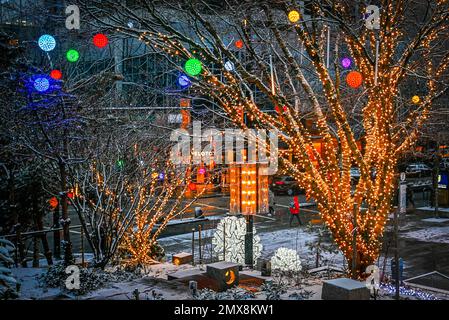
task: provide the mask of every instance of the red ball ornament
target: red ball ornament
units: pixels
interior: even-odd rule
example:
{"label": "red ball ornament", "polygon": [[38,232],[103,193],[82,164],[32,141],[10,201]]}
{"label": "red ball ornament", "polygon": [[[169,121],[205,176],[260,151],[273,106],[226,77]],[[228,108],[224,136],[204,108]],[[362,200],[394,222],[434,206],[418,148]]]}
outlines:
{"label": "red ball ornament", "polygon": [[59,80],[62,78],[62,72],[59,70],[55,69],[50,72],[50,76],[52,79]]}
{"label": "red ball ornament", "polygon": [[347,74],[346,81],[349,86],[353,88],[357,88],[360,87],[363,81],[363,77],[361,73],[357,71],[352,71]]}
{"label": "red ball ornament", "polygon": [[93,38],[93,42],[96,47],[100,48],[104,48],[108,43],[108,39],[105,35],[100,33],[101,34],[96,34]]}
{"label": "red ball ornament", "polygon": [[236,48],[241,49],[243,48],[244,44],[242,40],[237,40],[235,43]]}

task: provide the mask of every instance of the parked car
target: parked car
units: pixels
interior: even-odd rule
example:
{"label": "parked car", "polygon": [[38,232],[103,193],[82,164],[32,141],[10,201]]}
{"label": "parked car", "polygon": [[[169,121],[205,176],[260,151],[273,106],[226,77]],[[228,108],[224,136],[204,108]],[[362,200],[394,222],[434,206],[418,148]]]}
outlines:
{"label": "parked car", "polygon": [[274,194],[286,194],[290,196],[295,194],[302,193],[303,191],[296,180],[292,177],[288,176],[277,176],[272,179],[271,186],[271,190],[272,190]]}
{"label": "parked car", "polygon": [[440,162],[440,167],[441,169],[445,169],[445,170],[449,169],[449,158],[442,158]]}
{"label": "parked car", "polygon": [[420,163],[415,163],[413,164],[409,164],[406,168],[406,174],[410,176],[419,177],[423,177],[430,176],[432,171],[432,169],[428,166],[426,164]]}

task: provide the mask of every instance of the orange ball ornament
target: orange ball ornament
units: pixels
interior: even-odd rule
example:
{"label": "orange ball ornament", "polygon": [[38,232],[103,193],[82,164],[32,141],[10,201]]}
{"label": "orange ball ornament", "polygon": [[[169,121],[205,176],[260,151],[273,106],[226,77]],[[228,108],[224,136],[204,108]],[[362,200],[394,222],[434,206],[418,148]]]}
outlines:
{"label": "orange ball ornament", "polygon": [[58,205],[59,203],[57,198],[55,197],[53,197],[48,200],[50,201],[48,201],[51,208],[52,209],[54,210]]}
{"label": "orange ball ornament", "polygon": [[244,44],[242,40],[237,40],[235,43],[236,48],[241,49],[243,48]]}
{"label": "orange ball ornament", "polygon": [[363,77],[361,73],[357,71],[352,71],[348,73],[346,77],[346,81],[349,86],[353,88],[357,88],[360,87],[363,81]]}

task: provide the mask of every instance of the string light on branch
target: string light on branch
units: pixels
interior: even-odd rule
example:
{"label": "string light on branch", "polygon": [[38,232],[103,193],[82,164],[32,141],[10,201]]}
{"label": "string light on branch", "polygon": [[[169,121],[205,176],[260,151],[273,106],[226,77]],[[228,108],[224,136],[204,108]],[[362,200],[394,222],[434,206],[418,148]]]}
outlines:
{"label": "string light on branch", "polygon": [[101,33],[97,34],[93,37],[93,42],[95,46],[99,48],[103,48],[107,46],[108,42],[108,40],[107,36]]}
{"label": "string light on branch", "polygon": [[78,51],[74,49],[67,50],[66,57],[68,61],[73,63],[77,61],[78,61],[79,57],[79,53]]}
{"label": "string light on branch", "polygon": [[38,38],[38,44],[41,50],[45,51],[46,52],[53,51],[56,46],[56,41],[54,37],[50,35],[46,34],[43,35]]}
{"label": "string light on branch", "polygon": [[290,22],[294,23],[298,22],[300,18],[300,14],[299,12],[295,10],[291,10],[288,14],[288,18]]}
{"label": "string light on branch", "polygon": [[187,60],[184,68],[187,74],[191,76],[195,76],[201,73],[202,69],[202,63],[198,59],[192,58],[188,60]]}
{"label": "string light on branch", "polygon": [[62,72],[59,70],[55,69],[50,72],[50,77],[55,80],[60,80],[62,77]]}
{"label": "string light on branch", "polygon": [[357,71],[352,71],[348,73],[346,77],[346,83],[352,88],[356,88],[360,87],[363,81],[363,77],[361,73]]}

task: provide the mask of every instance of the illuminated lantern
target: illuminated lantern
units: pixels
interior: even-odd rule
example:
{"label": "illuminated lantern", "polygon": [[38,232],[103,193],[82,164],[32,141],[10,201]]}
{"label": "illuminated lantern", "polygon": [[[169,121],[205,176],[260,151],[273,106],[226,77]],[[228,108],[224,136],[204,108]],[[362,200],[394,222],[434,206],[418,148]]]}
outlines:
{"label": "illuminated lantern", "polygon": [[44,51],[48,52],[53,50],[56,46],[56,41],[54,37],[50,35],[46,34],[41,36],[40,37],[38,40],[38,44],[40,48]]}
{"label": "illuminated lantern", "polygon": [[108,39],[104,34],[100,33],[98,34],[96,34],[93,38],[93,42],[95,46],[99,48],[103,48],[107,46],[108,42]]}
{"label": "illuminated lantern", "polygon": [[228,61],[224,64],[225,69],[229,72],[232,72],[235,68],[234,64],[232,63],[234,62]]}
{"label": "illuminated lantern", "polygon": [[185,64],[185,70],[187,74],[191,76],[195,76],[201,73],[202,69],[202,62],[197,59],[192,58],[188,60],[187,60]]}
{"label": "illuminated lantern", "polygon": [[203,175],[207,172],[206,171],[204,167],[200,168],[199,167],[198,173],[202,175]]}
{"label": "illuminated lantern", "polygon": [[349,72],[346,78],[346,81],[349,86],[353,88],[357,88],[360,87],[363,81],[363,78],[361,73],[357,71],[353,71]]}
{"label": "illuminated lantern", "polygon": [[48,201],[51,208],[51,209],[55,210],[59,203],[56,197],[53,197],[48,200],[50,201]]}
{"label": "illuminated lantern", "polygon": [[352,60],[348,57],[345,57],[341,59],[341,64],[344,69],[348,69],[350,68],[352,64]]}
{"label": "illuminated lantern", "polygon": [[269,212],[268,199],[268,176],[260,173],[266,169],[266,164],[261,163],[249,164],[239,164],[231,163],[229,170],[230,192],[230,213],[235,214],[252,215]]}
{"label": "illuminated lantern", "polygon": [[181,74],[178,78],[178,83],[180,86],[180,87],[184,89],[189,87],[191,86],[191,82],[187,75],[183,74]]}
{"label": "illuminated lantern", "polygon": [[50,83],[48,79],[44,77],[37,77],[34,81],[33,85],[35,89],[39,92],[43,93],[45,92],[49,89],[50,85]]}
{"label": "illuminated lantern", "polygon": [[300,20],[300,15],[298,11],[294,10],[293,10],[288,13],[288,18],[290,22],[295,23]]}
{"label": "illuminated lantern", "polygon": [[60,70],[55,69],[50,72],[50,77],[56,80],[60,80],[62,78],[62,74]]}
{"label": "illuminated lantern", "polygon": [[412,98],[412,103],[417,104],[420,102],[420,97],[416,95],[415,94]]}
{"label": "illuminated lantern", "polygon": [[244,44],[242,40],[240,39],[236,41],[235,44],[236,48],[241,49],[243,48]]}
{"label": "illuminated lantern", "polygon": [[235,272],[231,269],[230,269],[226,271],[225,276],[225,281],[227,285],[231,285],[235,283],[236,277]]}
{"label": "illuminated lantern", "polygon": [[67,60],[72,63],[78,61],[79,57],[79,53],[78,51],[74,49],[71,49],[67,51],[66,56]]}

